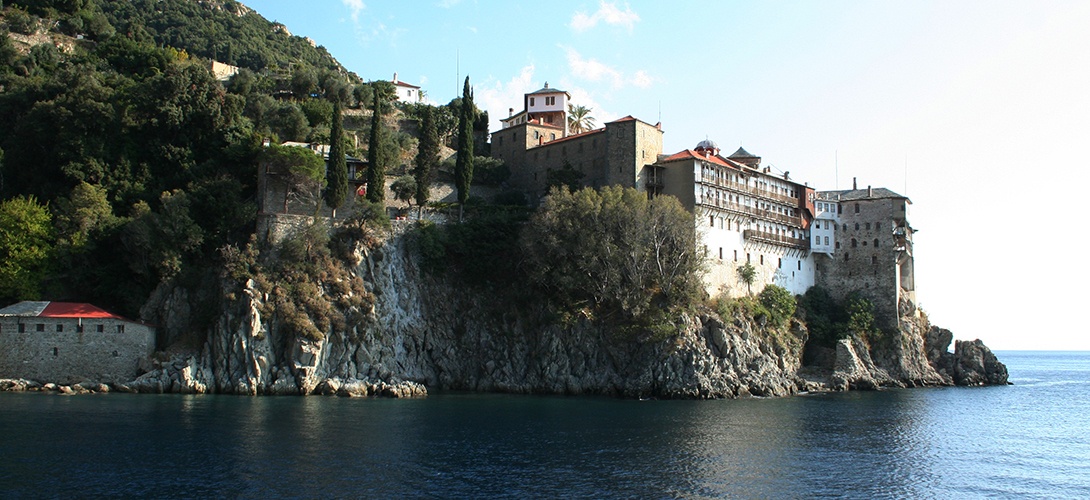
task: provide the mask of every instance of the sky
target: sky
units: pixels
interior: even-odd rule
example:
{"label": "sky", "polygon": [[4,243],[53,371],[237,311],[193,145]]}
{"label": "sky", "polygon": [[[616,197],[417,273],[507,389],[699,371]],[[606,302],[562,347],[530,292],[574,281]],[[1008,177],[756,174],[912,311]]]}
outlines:
{"label": "sky", "polygon": [[629,115],[650,123],[662,122],[665,153],[679,152],[711,138],[728,154],[741,146],[777,170],[820,190],[871,186],[888,188],[912,199],[908,222],[913,225],[917,298],[933,324],[950,329],[958,340],[981,339],[994,350],[1090,350],[1090,327],[1079,312],[1089,304],[1090,264],[1083,255],[1090,240],[1078,225],[1087,213],[1089,180],[1086,149],[1090,142],[1090,2],[1082,1],[695,1],[660,2],[564,1],[539,2],[450,0],[415,1],[311,0],[304,5],[284,0],[242,0],[269,20],[283,23],[293,34],[311,38],[364,80],[399,80],[423,87],[430,101],[443,104],[460,95],[463,79],[469,75],[478,106],[488,111],[495,131],[510,107],[520,111],[523,94],[548,86],[570,92],[573,103],[587,106],[599,125]]}

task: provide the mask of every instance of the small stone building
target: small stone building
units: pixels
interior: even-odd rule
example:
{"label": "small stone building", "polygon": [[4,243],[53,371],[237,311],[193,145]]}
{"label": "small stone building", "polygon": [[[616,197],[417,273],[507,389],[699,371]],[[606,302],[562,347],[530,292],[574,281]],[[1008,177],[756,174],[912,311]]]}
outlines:
{"label": "small stone building", "polygon": [[22,378],[44,382],[68,384],[89,380],[107,383],[118,383],[130,381],[138,375],[140,363],[151,355],[155,347],[155,329],[149,325],[124,318],[89,304],[35,301],[25,301],[0,309],[0,378]]}

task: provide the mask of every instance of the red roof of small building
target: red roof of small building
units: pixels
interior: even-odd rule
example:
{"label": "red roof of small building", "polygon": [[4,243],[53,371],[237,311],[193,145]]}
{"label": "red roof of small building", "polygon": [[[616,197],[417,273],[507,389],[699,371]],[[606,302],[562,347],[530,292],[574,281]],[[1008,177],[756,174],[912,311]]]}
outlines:
{"label": "red roof of small building", "polygon": [[124,318],[87,303],[49,302],[43,310],[37,315],[41,317],[68,318],[101,318],[124,319]]}
{"label": "red roof of small building", "polygon": [[57,318],[86,318],[130,320],[99,308],[91,304],[83,303],[52,302],[46,301],[24,301],[0,309],[0,316],[11,316]]}

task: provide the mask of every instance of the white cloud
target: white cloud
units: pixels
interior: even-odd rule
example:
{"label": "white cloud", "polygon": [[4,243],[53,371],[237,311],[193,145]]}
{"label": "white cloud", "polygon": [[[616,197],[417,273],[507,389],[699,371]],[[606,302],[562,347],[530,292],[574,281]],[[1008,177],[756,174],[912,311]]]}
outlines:
{"label": "white cloud", "polygon": [[364,10],[366,7],[362,0],[342,0],[343,4],[347,7],[352,11],[351,16],[354,22],[358,22],[360,12]]}
{"label": "white cloud", "polygon": [[500,81],[487,82],[474,86],[474,99],[478,107],[488,111],[490,119],[490,132],[500,129],[500,120],[509,116],[508,109],[512,108],[517,112],[523,109],[523,95],[537,89],[533,80],[535,68],[532,64],[522,68],[519,74],[505,83]]}
{"label": "white cloud", "polygon": [[606,123],[622,117],[607,110],[599,103],[593,99],[588,91],[580,87],[570,85],[566,82],[562,82],[565,88],[571,96],[571,104],[587,107],[590,111],[590,116],[595,120],[594,128],[601,128]]}
{"label": "white cloud", "polygon": [[624,4],[624,10],[619,9],[616,3],[610,3],[602,0],[597,11],[589,15],[581,11],[575,13],[571,21],[570,26],[573,30],[580,32],[588,30],[594,27],[600,22],[611,25],[624,27],[631,31],[640,19],[639,15],[632,11],[628,4]]}
{"label": "white cloud", "polygon": [[639,70],[633,75],[632,80],[633,85],[640,88],[647,88],[651,86],[654,80],[643,70]]}
{"label": "white cloud", "polygon": [[587,81],[596,82],[606,81],[615,89],[621,88],[630,84],[640,88],[647,88],[653,83],[653,79],[642,69],[627,77],[622,71],[592,58],[584,58],[575,48],[560,46],[565,50],[569,68],[573,76]]}

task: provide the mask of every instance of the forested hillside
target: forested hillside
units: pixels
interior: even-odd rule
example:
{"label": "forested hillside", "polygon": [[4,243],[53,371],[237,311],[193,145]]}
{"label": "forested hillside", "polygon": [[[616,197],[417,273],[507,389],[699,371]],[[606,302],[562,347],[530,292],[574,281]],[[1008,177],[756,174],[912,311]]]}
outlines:
{"label": "forested hillside", "polygon": [[[0,223],[0,302],[28,299],[89,301],[133,317],[158,283],[171,277],[197,284],[211,278],[222,249],[245,244],[254,230],[257,161],[263,139],[328,143],[334,99],[356,108],[367,106],[372,87],[342,68],[327,52],[234,1],[160,0],[1,0],[0,5]],[[216,81],[209,69],[212,60],[240,66],[241,71],[227,82]],[[395,152],[410,139],[395,134],[385,146]]]}

